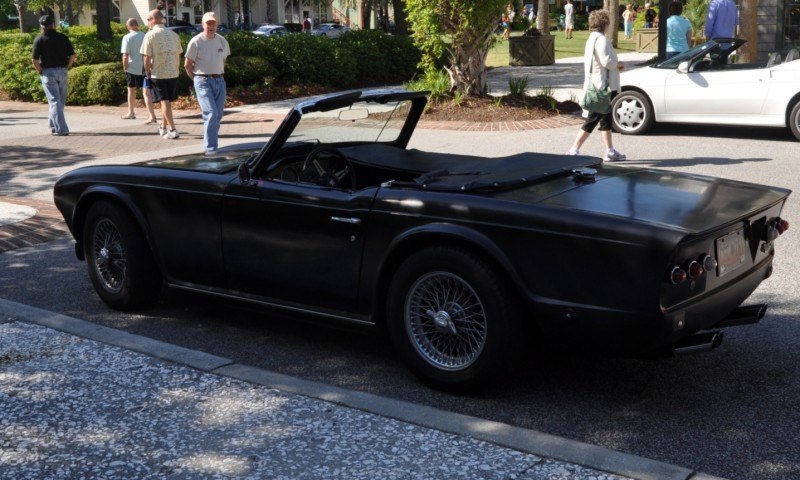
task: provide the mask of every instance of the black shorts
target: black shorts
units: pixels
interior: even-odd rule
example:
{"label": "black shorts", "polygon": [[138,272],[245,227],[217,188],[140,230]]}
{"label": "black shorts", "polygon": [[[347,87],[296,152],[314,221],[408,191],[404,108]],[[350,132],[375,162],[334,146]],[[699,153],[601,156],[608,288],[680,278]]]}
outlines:
{"label": "black shorts", "polygon": [[[581,127],[583,131],[591,133],[599,124],[598,131],[607,131],[612,129],[612,112],[604,114],[593,112],[589,112],[588,116]],[[618,92],[614,90],[611,97],[612,102]]]}
{"label": "black shorts", "polygon": [[130,87],[140,88],[143,86],[143,82],[144,76],[142,75],[137,75],[126,72],[126,78],[127,86]]}
{"label": "black shorts", "polygon": [[150,81],[152,88],[154,101],[175,101],[177,98],[178,82],[178,78],[158,79],[151,77]]}

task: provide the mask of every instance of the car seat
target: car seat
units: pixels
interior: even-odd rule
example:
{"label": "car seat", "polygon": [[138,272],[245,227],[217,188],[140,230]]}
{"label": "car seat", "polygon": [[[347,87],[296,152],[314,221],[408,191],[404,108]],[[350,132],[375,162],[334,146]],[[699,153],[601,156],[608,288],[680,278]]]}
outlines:
{"label": "car seat", "polygon": [[767,60],[766,68],[769,68],[776,65],[780,64],[781,60],[781,56],[779,52],[773,52],[769,57],[768,62]]}
{"label": "car seat", "polygon": [[785,58],[783,63],[785,63],[798,59],[799,55],[798,54],[798,50],[794,48],[790,49]]}

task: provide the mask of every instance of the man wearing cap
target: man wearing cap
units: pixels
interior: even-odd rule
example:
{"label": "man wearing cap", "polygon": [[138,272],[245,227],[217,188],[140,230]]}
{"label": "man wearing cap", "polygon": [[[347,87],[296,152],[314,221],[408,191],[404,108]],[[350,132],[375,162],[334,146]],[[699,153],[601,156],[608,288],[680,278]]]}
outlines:
{"label": "man wearing cap", "polygon": [[153,100],[161,102],[162,118],[158,131],[159,135],[166,139],[178,139],[179,135],[176,129],[172,113],[171,102],[177,99],[179,68],[182,49],[179,36],[174,32],[164,27],[164,15],[161,10],[156,9],[149,12],[147,19],[150,29],[144,38],[140,52],[143,56],[145,76],[153,91]]}
{"label": "man wearing cap", "polygon": [[188,76],[193,79],[194,86],[204,122],[204,149],[206,154],[214,154],[218,148],[218,134],[226,100],[226,84],[224,78],[224,68],[226,59],[230,54],[229,44],[224,38],[215,32],[218,24],[216,14],[212,11],[204,14],[202,18],[203,32],[193,37],[188,44],[185,59],[185,66]]}
{"label": "man wearing cap", "polygon": [[66,123],[64,112],[68,91],[68,81],[67,70],[74,63],[76,56],[69,38],[54,29],[54,20],[52,16],[46,15],[40,18],[41,33],[33,40],[32,63],[40,77],[49,105],[49,125],[52,135],[59,136],[69,135],[69,129]]}

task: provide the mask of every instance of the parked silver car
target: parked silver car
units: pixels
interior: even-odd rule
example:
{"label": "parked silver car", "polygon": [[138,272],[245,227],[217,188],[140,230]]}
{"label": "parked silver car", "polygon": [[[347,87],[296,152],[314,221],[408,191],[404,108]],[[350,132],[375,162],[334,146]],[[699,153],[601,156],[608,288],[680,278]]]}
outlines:
{"label": "parked silver car", "polygon": [[283,26],[279,25],[262,25],[252,31],[253,34],[261,36],[275,36],[286,35],[290,33],[288,29]]}
{"label": "parked silver car", "polygon": [[313,29],[312,28],[311,34],[317,36],[326,36],[329,38],[336,38],[346,32],[350,31],[350,28],[337,23],[325,23],[319,25]]}

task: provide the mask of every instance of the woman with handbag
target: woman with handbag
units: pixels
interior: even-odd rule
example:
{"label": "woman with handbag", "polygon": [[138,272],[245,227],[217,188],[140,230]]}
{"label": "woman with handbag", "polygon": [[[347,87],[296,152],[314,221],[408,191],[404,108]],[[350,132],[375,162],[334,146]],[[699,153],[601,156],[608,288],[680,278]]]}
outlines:
{"label": "woman with handbag", "polygon": [[625,160],[626,156],[616,150],[613,146],[611,133],[612,121],[610,103],[620,88],[619,71],[624,69],[624,64],[619,61],[611,43],[605,38],[604,34],[610,23],[607,12],[603,10],[595,10],[590,13],[588,21],[590,32],[586,45],[584,58],[585,76],[583,93],[580,104],[584,109],[583,115],[586,119],[577,134],[573,145],[565,154],[570,155],[578,155],[580,148],[595,128],[599,126],[599,130],[606,149],[604,160],[611,162]]}

